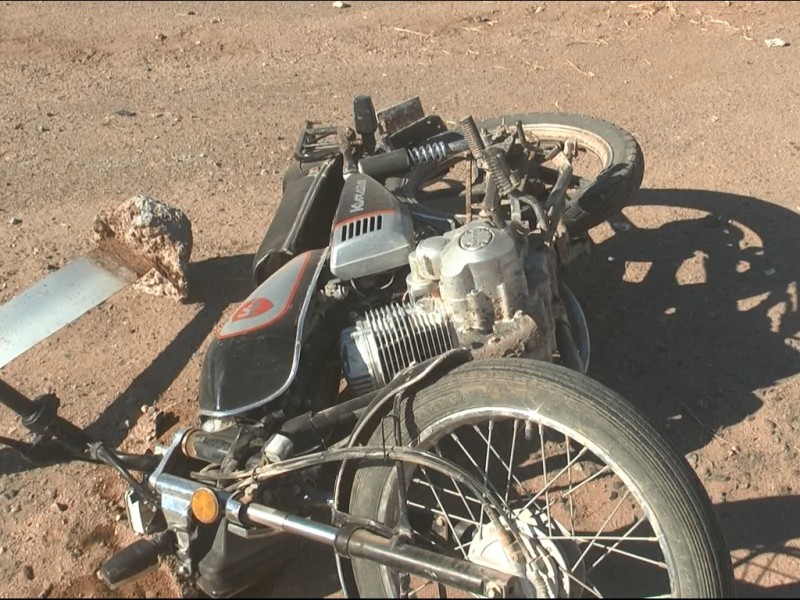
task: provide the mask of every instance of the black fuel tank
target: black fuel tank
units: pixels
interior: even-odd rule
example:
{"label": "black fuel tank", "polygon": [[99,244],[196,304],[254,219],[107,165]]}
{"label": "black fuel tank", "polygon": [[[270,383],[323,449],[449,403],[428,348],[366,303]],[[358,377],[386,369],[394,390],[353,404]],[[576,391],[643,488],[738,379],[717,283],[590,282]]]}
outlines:
{"label": "black fuel tank", "polygon": [[326,248],[306,252],[293,258],[259,286],[238,308],[229,320],[218,332],[208,348],[201,373],[200,392],[200,415],[207,417],[232,417],[263,406],[283,393],[293,381],[299,363],[302,333],[308,307],[316,287],[318,276],[327,256]]}

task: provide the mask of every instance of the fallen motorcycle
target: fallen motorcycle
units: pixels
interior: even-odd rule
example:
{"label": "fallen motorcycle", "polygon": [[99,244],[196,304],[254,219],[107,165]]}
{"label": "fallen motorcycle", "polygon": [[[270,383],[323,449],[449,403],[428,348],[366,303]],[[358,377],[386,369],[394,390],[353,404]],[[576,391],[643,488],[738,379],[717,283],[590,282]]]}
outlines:
{"label": "fallen motorcycle", "polygon": [[629,133],[605,121],[567,113],[515,115],[479,122],[468,116],[453,130],[438,116],[425,115],[418,97],[377,113],[368,95],[354,99],[354,127],[303,126],[277,210],[253,263],[255,290],[219,329],[207,351],[201,375],[198,425],[176,432],[170,444],[140,456],[115,451],[58,416],[59,398],[50,394],[31,400],[0,382],[0,398],[37,437],[34,445],[15,444],[31,460],[43,462],[67,450],[76,459],[109,464],[131,484],[126,499],[129,523],[142,538],[109,559],[99,574],[112,589],[156,566],[162,556],[174,556],[178,575],[212,597],[229,597],[255,584],[281,559],[286,539],[295,536],[332,547],[344,593],[350,597],[445,597],[461,593],[492,597],[733,596],[731,563],[705,491],[688,464],[632,405],[586,375],[590,352],[589,335],[580,304],[562,279],[563,270],[591,246],[587,231],[618,211],[642,183],[644,164],[640,147]]}

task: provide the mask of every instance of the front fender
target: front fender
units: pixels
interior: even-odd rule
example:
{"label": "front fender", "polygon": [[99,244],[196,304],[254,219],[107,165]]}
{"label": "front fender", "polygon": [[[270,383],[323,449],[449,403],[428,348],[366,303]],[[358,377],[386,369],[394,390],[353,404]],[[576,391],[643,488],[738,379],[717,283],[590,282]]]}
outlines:
{"label": "front fender", "polygon": [[[450,371],[473,359],[470,350],[463,348],[456,348],[447,353],[410,366],[399,373],[385,388],[381,389],[364,411],[363,415],[354,428],[347,445],[351,447],[366,444],[376,428],[380,426],[384,419],[393,407],[393,398],[397,392],[404,393],[413,393],[414,389],[426,386],[434,379],[441,377]],[[341,463],[334,486],[334,511],[349,512],[350,491],[355,473],[355,465],[350,461]],[[335,559],[341,585],[345,598],[359,598],[349,560],[336,554]]]}

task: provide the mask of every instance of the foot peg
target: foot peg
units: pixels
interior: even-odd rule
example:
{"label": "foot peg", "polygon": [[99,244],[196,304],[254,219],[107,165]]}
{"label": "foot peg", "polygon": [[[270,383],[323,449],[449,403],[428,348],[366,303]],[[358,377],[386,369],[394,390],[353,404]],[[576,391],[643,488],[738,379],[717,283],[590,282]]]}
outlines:
{"label": "foot peg", "polygon": [[169,553],[174,545],[173,535],[170,531],[155,536],[151,539],[142,539],[138,540],[117,553],[99,569],[99,577],[112,591],[121,585],[149,572],[158,566],[160,555]]}

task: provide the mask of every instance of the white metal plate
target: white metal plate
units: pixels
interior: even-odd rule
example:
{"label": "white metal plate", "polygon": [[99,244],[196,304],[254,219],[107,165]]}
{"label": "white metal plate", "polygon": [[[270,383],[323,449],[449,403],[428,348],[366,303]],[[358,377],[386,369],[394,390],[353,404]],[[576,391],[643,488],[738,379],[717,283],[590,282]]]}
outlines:
{"label": "white metal plate", "polygon": [[50,274],[5,304],[0,307],[0,367],[4,366],[37,344],[82,315],[137,279],[138,275],[132,270],[120,264],[99,250],[95,250],[69,263],[60,269]]}

